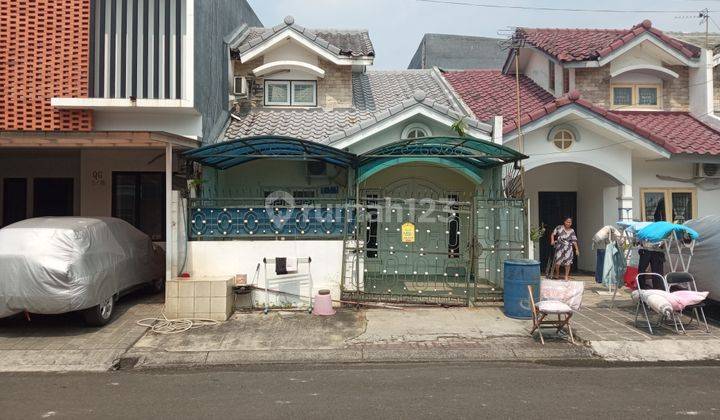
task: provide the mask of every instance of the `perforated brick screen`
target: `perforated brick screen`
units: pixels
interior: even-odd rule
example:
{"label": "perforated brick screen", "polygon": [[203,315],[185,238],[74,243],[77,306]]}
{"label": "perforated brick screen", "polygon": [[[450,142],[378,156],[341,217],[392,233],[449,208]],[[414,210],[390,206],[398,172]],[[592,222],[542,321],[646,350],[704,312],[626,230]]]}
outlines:
{"label": "perforated brick screen", "polygon": [[87,131],[92,130],[92,112],[84,110],[58,110],[51,107],[50,102],[51,97],[87,97],[89,88],[90,22],[90,0],[0,0],[0,130]]}

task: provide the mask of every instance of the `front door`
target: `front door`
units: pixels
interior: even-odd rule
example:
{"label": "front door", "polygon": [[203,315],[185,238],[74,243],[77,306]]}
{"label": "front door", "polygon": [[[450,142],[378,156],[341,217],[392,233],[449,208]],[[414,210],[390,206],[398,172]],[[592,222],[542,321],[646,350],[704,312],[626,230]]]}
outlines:
{"label": "front door", "polygon": [[71,178],[35,178],[33,182],[33,213],[34,217],[55,216],[72,216],[74,212],[73,210],[74,194],[74,180]]}
{"label": "front door", "polygon": [[[540,259],[541,267],[544,273],[547,267],[549,262],[553,255],[550,243],[550,236],[555,227],[563,223],[565,217],[572,217],[574,225],[573,228],[577,231],[577,192],[539,192],[539,199],[538,203],[539,219],[540,224],[546,227],[545,235],[540,241]],[[575,258],[573,265],[573,270],[577,269],[577,258]]]}

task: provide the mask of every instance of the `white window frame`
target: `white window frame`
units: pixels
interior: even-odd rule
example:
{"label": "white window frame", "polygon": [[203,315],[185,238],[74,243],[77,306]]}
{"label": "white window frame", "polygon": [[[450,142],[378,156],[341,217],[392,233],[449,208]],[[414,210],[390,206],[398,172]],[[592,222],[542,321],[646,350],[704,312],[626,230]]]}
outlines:
{"label": "white window frame", "polygon": [[[409,133],[413,130],[419,129],[425,131],[426,135],[425,137],[432,137],[432,132],[429,127],[424,124],[418,123],[411,123],[404,128],[401,134],[401,139],[409,139],[408,137]],[[415,138],[421,138],[420,136]]]}
{"label": "white window frame", "polygon": [[[312,107],[317,106],[317,81],[307,80],[308,81],[303,80],[304,81],[292,81],[290,88],[291,104],[294,106],[307,106]],[[295,85],[308,85],[312,86],[313,90],[313,100],[310,102],[300,102],[296,101],[295,96]]]}
{"label": "white window frame", "polygon": [[[264,101],[266,106],[291,106],[291,95],[292,97],[291,83],[290,81],[274,80],[266,80],[264,84]],[[271,85],[283,85],[287,86],[288,90],[288,96],[287,101],[283,102],[269,102],[269,89],[267,88]]]}

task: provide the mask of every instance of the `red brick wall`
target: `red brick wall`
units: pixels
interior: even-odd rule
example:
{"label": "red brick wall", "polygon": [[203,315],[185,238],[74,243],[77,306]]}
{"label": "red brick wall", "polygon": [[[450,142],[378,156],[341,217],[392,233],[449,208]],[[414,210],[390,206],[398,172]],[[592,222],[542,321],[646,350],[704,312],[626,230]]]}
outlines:
{"label": "red brick wall", "polygon": [[50,107],[50,98],[55,97],[87,97],[89,88],[90,18],[90,0],[0,0],[0,130],[87,131],[92,130],[92,112],[85,110],[58,110]]}

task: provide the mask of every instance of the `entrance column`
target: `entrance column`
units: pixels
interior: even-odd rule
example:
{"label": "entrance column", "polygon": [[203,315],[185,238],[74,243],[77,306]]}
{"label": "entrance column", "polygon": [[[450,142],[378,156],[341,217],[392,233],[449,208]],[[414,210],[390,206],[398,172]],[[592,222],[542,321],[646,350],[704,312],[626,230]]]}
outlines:
{"label": "entrance column", "polygon": [[634,216],[633,213],[633,206],[632,185],[619,185],[618,188],[618,214],[619,220],[624,221],[632,221]]}

